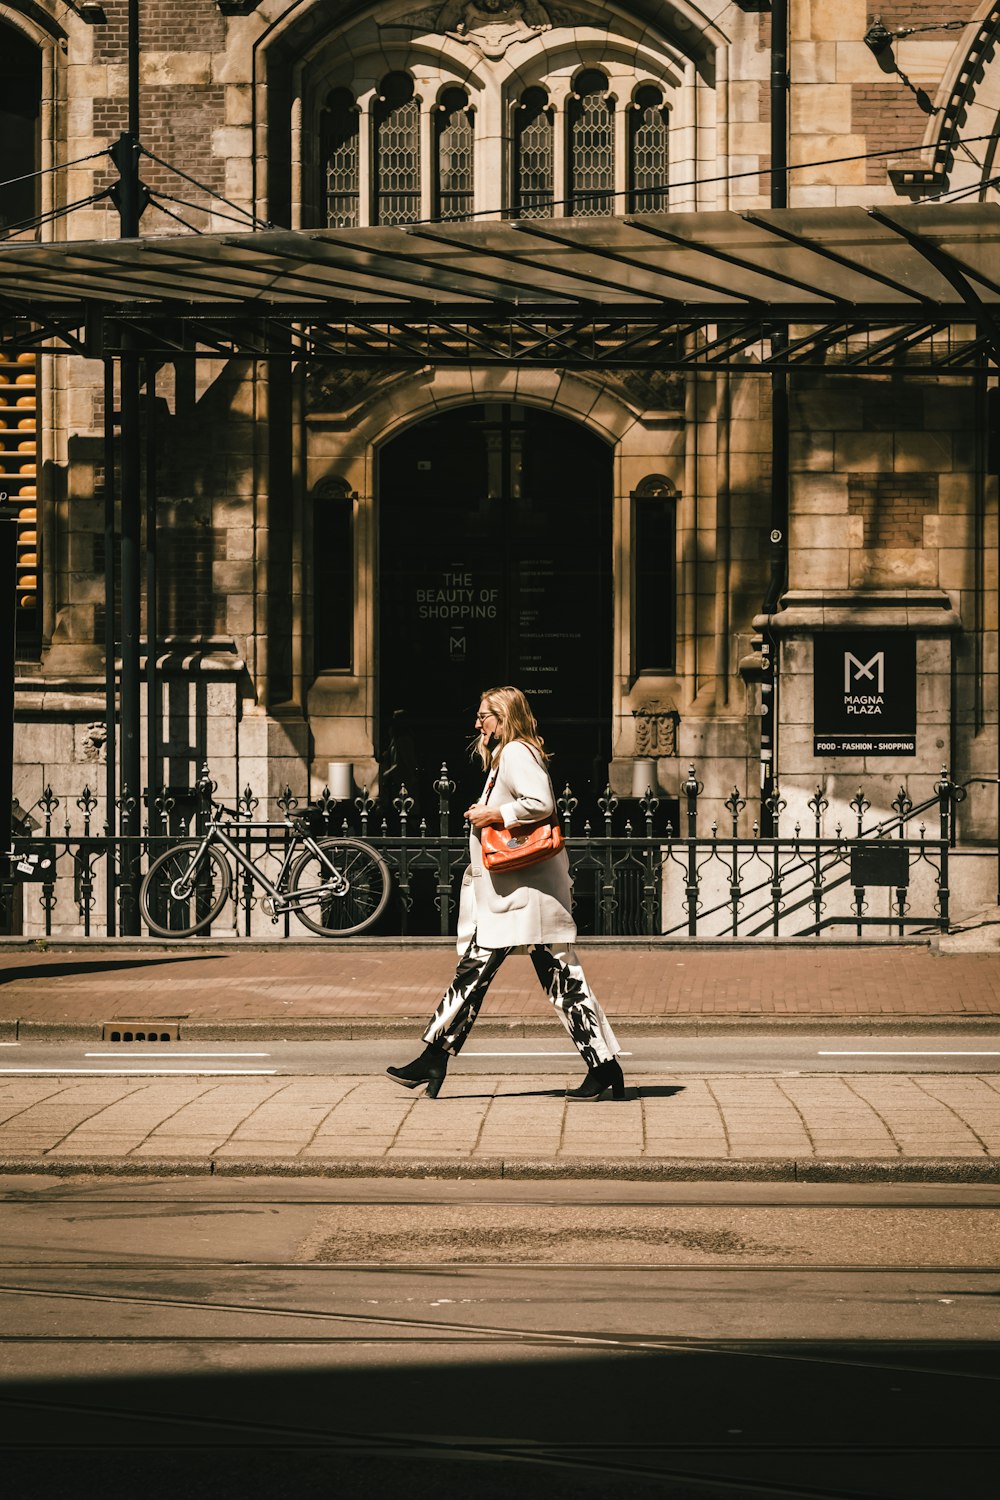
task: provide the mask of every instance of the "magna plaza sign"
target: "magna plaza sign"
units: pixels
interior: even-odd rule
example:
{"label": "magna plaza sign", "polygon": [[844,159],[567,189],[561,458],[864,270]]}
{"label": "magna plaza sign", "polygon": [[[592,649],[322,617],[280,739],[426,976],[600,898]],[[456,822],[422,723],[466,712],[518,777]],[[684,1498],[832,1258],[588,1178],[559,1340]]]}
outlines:
{"label": "magna plaza sign", "polygon": [[815,756],[858,755],[916,755],[916,637],[903,633],[864,632],[851,634],[831,633],[814,638],[814,752]]}

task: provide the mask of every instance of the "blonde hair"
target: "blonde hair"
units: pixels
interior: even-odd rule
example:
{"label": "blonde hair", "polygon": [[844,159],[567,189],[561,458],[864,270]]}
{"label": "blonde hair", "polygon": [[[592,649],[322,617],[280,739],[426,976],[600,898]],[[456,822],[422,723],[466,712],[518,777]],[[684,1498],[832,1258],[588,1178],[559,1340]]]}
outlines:
{"label": "blonde hair", "polygon": [[[487,690],[482,693],[480,699],[496,717],[498,722],[496,732],[501,748],[515,740],[526,743],[535,749],[544,765],[548,765],[549,757],[544,748],[544,741],[538,731],[537,722],[523,693],[515,687],[504,686]],[[492,761],[491,751],[487,747],[487,737],[481,732],[473,743],[472,752],[478,755],[484,769],[488,769]]]}

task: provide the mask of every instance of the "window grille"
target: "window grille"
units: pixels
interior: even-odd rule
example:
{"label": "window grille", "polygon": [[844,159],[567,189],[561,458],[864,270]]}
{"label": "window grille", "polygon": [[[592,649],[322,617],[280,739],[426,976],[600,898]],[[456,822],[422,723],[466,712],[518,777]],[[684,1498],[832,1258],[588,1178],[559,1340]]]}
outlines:
{"label": "window grille", "polygon": [[436,178],[435,207],[436,217],[442,220],[457,220],[469,218],[473,211],[474,173],[474,124],[468,96],[464,90],[456,87],[445,90],[436,113]]}
{"label": "window grille", "polygon": [[608,97],[608,80],[600,70],[588,70],[579,77],[569,110],[569,212],[575,216],[592,216],[611,215],[614,211],[614,123],[613,106]]}
{"label": "window grille", "polygon": [[667,208],[668,160],[668,112],[659,89],[647,84],[638,91],[629,113],[629,208],[630,212],[653,211]]}
{"label": "window grille", "polygon": [[359,185],[359,119],[356,101],[348,89],[337,89],[331,93],[321,119],[321,153],[325,177],[326,223],[329,228],[355,227],[358,223]]}
{"label": "window grille", "polygon": [[406,73],[392,73],[384,80],[372,116],[373,180],[372,224],[390,226],[417,222],[420,216],[420,125],[419,100],[415,97],[413,81]]}
{"label": "window grille", "polygon": [[536,87],[526,90],[514,115],[514,162],[515,211],[518,218],[533,219],[551,217],[553,211],[554,181],[553,116],[545,90]]}

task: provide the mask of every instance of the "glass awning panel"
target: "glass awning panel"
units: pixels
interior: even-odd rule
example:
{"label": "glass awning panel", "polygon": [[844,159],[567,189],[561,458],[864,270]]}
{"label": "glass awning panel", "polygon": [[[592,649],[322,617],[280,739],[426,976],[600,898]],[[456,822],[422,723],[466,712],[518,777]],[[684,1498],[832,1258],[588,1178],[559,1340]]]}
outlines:
{"label": "glass awning panel", "polygon": [[231,309],[240,316],[400,316],[410,319],[455,312],[527,316],[540,312],[617,310],[659,318],[733,319],[751,311],[794,321],[835,316],[969,316],[968,287],[986,310],[1000,310],[1000,206],[991,204],[899,206],[870,213],[861,208],[672,214],[650,213],[614,218],[420,225],[394,228],[149,237],[140,240],[36,243],[17,239],[0,244],[0,304],[10,313],[55,315],[75,307],[140,309],[147,318]]}

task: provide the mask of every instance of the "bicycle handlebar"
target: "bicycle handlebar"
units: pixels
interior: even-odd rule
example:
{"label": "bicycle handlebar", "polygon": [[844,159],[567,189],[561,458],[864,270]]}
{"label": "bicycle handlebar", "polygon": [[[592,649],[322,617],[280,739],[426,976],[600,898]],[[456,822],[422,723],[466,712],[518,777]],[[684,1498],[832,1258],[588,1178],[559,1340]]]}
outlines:
{"label": "bicycle handlebar", "polygon": [[231,808],[222,803],[213,801],[211,805],[212,820],[217,823],[224,816],[237,822],[261,828],[286,826],[294,827],[298,824],[305,825],[307,820],[307,810],[297,811],[284,814],[283,823],[262,821],[256,824],[245,811]]}

